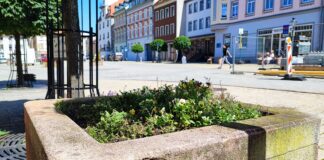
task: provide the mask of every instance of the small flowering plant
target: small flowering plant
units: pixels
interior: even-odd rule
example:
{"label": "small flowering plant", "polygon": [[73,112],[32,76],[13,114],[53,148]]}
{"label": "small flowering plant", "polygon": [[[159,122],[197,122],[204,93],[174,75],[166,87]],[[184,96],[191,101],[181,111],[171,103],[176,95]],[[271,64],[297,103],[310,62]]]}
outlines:
{"label": "small flowering plant", "polygon": [[151,89],[147,87],[126,92],[117,93],[109,92],[107,97],[101,97],[91,102],[86,103],[77,101],[67,101],[56,103],[56,108],[67,115],[82,127],[93,137],[100,142],[105,143],[110,142],[114,142],[144,137],[177,131],[190,128],[199,127],[217,124],[223,124],[245,119],[261,117],[261,112],[255,109],[232,99],[230,96],[218,96],[214,95],[210,84],[207,85],[194,80],[182,81],[176,86],[165,85],[155,89]]}

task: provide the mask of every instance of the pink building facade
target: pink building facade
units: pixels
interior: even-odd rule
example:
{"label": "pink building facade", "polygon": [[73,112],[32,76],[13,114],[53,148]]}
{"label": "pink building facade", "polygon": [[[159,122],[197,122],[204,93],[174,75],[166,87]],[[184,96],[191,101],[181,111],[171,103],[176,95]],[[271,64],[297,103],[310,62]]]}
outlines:
{"label": "pink building facade", "polygon": [[136,54],[131,51],[131,47],[135,44],[138,43],[142,45],[144,49],[144,52],[139,55],[142,60],[150,60],[152,55],[152,52],[149,45],[153,40],[153,8],[154,0],[139,0],[137,1],[130,1],[129,5],[129,9],[127,11],[127,41],[129,50],[127,56],[127,60],[132,60],[132,61],[136,60]]}
{"label": "pink building facade", "polygon": [[[279,56],[285,47],[285,39],[286,35],[282,26],[289,25],[289,31],[294,31],[295,35],[294,36],[295,43],[294,56],[301,56],[310,51],[318,51],[323,50],[323,37],[324,32],[323,28],[324,24],[324,4],[323,0],[212,0],[212,7],[211,18],[212,16],[211,28],[215,35],[215,57],[220,57],[222,54],[222,45],[225,44],[231,46],[232,53],[235,48],[238,58],[246,61],[253,62],[259,57],[261,53],[274,51],[277,56]],[[295,18],[295,24],[292,28],[292,19]],[[240,28],[243,32],[240,39],[239,33]]]}

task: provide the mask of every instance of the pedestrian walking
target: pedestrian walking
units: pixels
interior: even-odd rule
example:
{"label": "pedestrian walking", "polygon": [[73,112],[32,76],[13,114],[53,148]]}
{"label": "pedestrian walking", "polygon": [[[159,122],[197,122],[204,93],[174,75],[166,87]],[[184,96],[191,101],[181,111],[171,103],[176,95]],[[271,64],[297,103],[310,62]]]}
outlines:
{"label": "pedestrian walking", "polygon": [[225,61],[226,61],[226,63],[230,65],[230,69],[232,66],[233,65],[229,62],[228,57],[231,57],[232,59],[232,56],[229,51],[228,48],[228,46],[224,44],[223,47],[223,56],[222,57],[220,67],[219,65],[218,69],[221,69]]}

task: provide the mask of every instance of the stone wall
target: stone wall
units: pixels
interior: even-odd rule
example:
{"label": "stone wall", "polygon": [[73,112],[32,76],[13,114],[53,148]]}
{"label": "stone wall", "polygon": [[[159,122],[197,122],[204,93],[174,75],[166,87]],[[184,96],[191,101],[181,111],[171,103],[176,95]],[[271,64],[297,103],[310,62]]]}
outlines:
{"label": "stone wall", "polygon": [[313,159],[317,159],[317,146],[319,139],[319,134],[320,120],[310,116],[287,109],[262,108],[275,114],[255,119],[241,121],[224,126],[211,126],[193,129],[161,135],[115,143],[101,144],[97,142],[91,137],[81,128],[65,115],[56,112],[53,104],[55,101],[49,101],[36,101],[25,103],[25,118],[27,149],[27,158],[30,160],[42,160],[46,159],[53,160],[65,160],[74,159],[83,160],[90,159],[103,160],[111,159],[115,160],[122,159],[170,159],[174,160],[181,159],[213,159],[222,160],[253,159],[257,160],[264,159],[292,159],[296,160]]}

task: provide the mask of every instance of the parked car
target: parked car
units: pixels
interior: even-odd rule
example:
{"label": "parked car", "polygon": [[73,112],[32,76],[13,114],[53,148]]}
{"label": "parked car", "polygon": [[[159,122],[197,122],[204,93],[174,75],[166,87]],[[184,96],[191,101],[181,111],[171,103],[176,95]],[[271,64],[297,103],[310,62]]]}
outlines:
{"label": "parked car", "polygon": [[123,61],[123,53],[121,52],[116,52],[114,55],[114,61]]}
{"label": "parked car", "polygon": [[5,63],[7,63],[7,59],[6,59],[2,57],[0,59],[0,64]]}
{"label": "parked car", "polygon": [[46,54],[42,54],[40,58],[40,61],[41,63],[48,62],[47,55]]}
{"label": "parked car", "polygon": [[115,52],[117,53],[110,54],[108,58],[110,61],[123,61],[123,53],[121,52]]}

